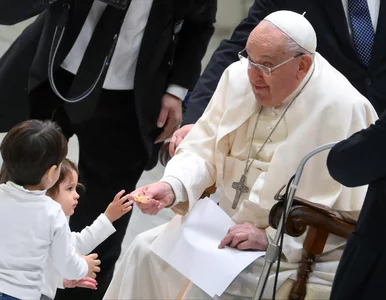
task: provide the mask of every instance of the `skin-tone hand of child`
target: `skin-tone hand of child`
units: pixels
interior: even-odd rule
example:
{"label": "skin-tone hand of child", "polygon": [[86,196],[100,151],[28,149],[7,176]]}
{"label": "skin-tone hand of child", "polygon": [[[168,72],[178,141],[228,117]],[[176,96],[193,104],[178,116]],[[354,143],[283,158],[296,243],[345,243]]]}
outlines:
{"label": "skin-tone hand of child", "polygon": [[80,280],[70,280],[64,279],[63,284],[64,287],[67,288],[73,288],[77,287],[86,288],[94,290],[98,289],[97,288],[97,282],[95,279],[88,277],[86,277]]}
{"label": "skin-tone hand of child", "polygon": [[101,261],[97,259],[98,257],[99,256],[95,253],[84,256],[80,256],[85,259],[88,265],[88,272],[87,277],[94,278],[96,278],[96,273],[100,272],[100,268],[99,266],[101,263]]}
{"label": "skin-tone hand of child", "polygon": [[123,197],[122,197],[125,192],[125,190],[121,190],[114,198],[112,202],[109,205],[104,213],[111,223],[115,221],[127,213],[132,209],[133,201],[128,201],[128,200],[130,196],[129,194]]}

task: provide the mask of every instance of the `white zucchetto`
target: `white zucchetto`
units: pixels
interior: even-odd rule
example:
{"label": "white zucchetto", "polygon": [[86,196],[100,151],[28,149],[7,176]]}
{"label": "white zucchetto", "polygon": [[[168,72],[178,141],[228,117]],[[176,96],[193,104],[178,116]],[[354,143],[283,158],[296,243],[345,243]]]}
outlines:
{"label": "white zucchetto", "polygon": [[282,11],[277,11],[268,15],[264,20],[268,21],[274,25],[293,40],[300,46],[305,49],[311,53],[315,53],[316,49],[317,41],[316,34],[314,29],[310,23],[303,15],[290,11],[284,10],[280,10]]}

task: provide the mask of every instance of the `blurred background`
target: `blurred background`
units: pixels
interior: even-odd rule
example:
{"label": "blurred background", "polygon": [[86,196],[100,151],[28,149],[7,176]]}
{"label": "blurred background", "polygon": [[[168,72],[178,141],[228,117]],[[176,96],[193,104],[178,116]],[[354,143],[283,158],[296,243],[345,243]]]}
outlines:
{"label": "blurred background", "polygon": [[[241,20],[247,16],[248,10],[254,0],[218,0],[218,4],[217,21],[215,25],[216,29],[208,48],[207,52],[202,62],[204,69],[213,52],[224,38],[229,38],[233,30]],[[164,223],[168,221],[174,214],[168,210],[161,211],[156,217],[152,216],[144,215],[135,208],[123,244],[123,249],[127,248],[135,236],[139,233]],[[12,26],[4,26],[0,25],[0,58],[17,37],[35,18],[28,20]],[[144,172],[138,184],[140,186],[157,181],[162,177],[163,171],[163,167],[157,164],[157,167],[148,172]],[[78,161],[78,146],[76,136],[70,140],[69,154],[69,158],[76,162]],[[0,133],[0,142],[5,134]],[[2,162],[0,156],[0,166]],[[1,98],[1,90],[0,95]]]}

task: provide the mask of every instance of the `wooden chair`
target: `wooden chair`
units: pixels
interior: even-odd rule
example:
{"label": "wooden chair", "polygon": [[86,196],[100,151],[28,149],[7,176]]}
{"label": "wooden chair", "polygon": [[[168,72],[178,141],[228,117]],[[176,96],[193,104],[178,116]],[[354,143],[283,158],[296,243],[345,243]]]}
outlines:
{"label": "wooden chair", "polygon": [[[290,300],[300,300],[305,298],[306,294],[306,287],[310,273],[312,272],[316,256],[322,254],[329,234],[332,234],[347,239],[350,234],[354,231],[356,223],[343,220],[341,216],[336,212],[327,207],[313,203],[295,196],[293,204],[289,212],[285,227],[285,233],[291,236],[296,237],[303,235],[308,228],[307,234],[303,244],[303,249],[302,260],[298,269],[297,275],[297,279],[293,284],[289,297]],[[276,229],[278,225],[285,206],[284,197],[280,195],[280,190],[274,198],[279,202],[273,206],[270,212],[269,219],[270,226]]]}
{"label": "wooden chair", "polygon": [[[303,246],[303,251],[302,260],[298,269],[297,278],[294,282],[288,299],[293,300],[301,300],[305,298],[306,294],[306,288],[309,276],[313,269],[316,256],[322,254],[329,234],[332,234],[346,239],[354,230],[356,223],[344,220],[338,213],[325,206],[313,203],[295,196],[293,204],[289,212],[285,227],[285,233],[293,237],[297,237],[303,235],[308,230]],[[269,223],[271,227],[277,229],[285,204],[285,197],[280,194],[281,190],[274,197],[278,202],[272,207],[269,217]],[[170,158],[168,150],[169,143],[165,143],[161,149],[159,155],[159,160],[161,164],[165,166]],[[215,192],[215,187],[211,186],[204,192],[203,198]],[[174,210],[177,214],[186,213],[186,207],[181,207]]]}

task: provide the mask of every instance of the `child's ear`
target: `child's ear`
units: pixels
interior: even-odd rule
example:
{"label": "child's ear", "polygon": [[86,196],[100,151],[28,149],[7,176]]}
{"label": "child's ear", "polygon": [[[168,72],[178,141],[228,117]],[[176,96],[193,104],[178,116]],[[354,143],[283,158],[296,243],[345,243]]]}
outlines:
{"label": "child's ear", "polygon": [[51,184],[55,184],[57,177],[56,179],[56,174],[58,166],[56,165],[51,166],[47,171],[46,174],[45,173],[47,179]]}

